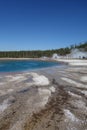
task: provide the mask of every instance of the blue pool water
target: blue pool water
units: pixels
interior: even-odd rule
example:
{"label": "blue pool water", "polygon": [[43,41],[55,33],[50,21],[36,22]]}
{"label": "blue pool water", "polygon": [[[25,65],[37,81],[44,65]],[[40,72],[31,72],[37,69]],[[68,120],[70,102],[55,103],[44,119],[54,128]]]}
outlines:
{"label": "blue pool water", "polygon": [[59,66],[60,64],[56,62],[52,62],[40,61],[26,60],[22,60],[18,61],[19,60],[11,61],[13,60],[9,60],[7,61],[0,61],[0,72],[17,72],[31,70],[44,68],[49,67],[55,66]]}

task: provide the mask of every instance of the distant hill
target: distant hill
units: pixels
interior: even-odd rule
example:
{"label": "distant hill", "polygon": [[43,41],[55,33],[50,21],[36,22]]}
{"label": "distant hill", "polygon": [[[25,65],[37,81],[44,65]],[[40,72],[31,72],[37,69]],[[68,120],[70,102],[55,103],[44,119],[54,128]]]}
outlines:
{"label": "distant hill", "polygon": [[84,43],[77,46],[75,46],[79,49],[81,49],[81,48],[85,50],[83,51],[87,51],[87,42]]}

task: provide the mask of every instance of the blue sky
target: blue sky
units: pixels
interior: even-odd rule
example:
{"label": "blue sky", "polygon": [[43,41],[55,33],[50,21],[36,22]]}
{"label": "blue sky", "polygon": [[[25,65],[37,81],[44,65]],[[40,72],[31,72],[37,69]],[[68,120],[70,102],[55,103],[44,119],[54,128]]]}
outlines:
{"label": "blue sky", "polygon": [[72,44],[78,43],[82,42],[87,41],[87,0],[0,0],[0,49],[1,51],[6,50],[37,50],[52,49],[64,47],[69,46]]}

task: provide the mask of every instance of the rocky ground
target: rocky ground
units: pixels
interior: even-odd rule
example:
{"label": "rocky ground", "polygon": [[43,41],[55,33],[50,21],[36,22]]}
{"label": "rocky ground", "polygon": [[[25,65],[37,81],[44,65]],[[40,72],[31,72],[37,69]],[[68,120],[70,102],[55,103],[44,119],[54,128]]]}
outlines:
{"label": "rocky ground", "polygon": [[61,67],[56,67],[44,69],[32,72],[16,73],[0,74],[0,130],[87,130],[87,66],[81,67],[83,66],[71,66],[65,65],[60,68]]}

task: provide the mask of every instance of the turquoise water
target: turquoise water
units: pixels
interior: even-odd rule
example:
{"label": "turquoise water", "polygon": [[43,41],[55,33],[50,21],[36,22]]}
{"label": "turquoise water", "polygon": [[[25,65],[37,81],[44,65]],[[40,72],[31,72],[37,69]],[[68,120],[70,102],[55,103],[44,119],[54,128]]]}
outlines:
{"label": "turquoise water", "polygon": [[56,62],[52,62],[40,61],[26,60],[17,61],[19,60],[15,61],[17,60],[14,61],[10,60],[7,61],[0,61],[0,72],[18,72],[30,70],[39,69],[49,67],[55,66],[59,66],[60,64]]}

